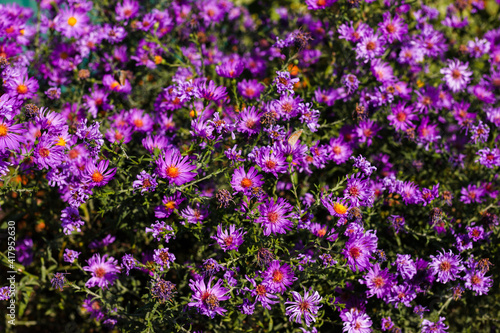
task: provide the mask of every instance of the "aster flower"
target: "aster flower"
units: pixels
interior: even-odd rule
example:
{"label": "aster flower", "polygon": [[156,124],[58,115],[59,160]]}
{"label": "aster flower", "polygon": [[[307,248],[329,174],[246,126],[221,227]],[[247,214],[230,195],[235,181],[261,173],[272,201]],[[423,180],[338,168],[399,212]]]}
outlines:
{"label": "aster flower", "polygon": [[125,254],[122,258],[122,264],[121,268],[126,270],[126,274],[128,277],[130,270],[136,268],[138,261],[130,254]]}
{"label": "aster flower", "polygon": [[295,216],[289,212],[291,212],[293,208],[286,200],[282,198],[278,198],[276,203],[273,198],[268,198],[267,202],[259,206],[261,216],[254,221],[257,223],[261,223],[263,228],[263,232],[265,236],[269,236],[271,233],[276,234],[284,234],[293,227],[293,222],[290,220]]}
{"label": "aster flower", "polygon": [[389,273],[388,269],[382,270],[378,263],[369,268],[368,271],[364,277],[364,280],[359,280],[360,283],[365,284],[368,289],[366,293],[368,297],[377,296],[377,298],[382,298],[389,293],[394,283],[394,276]]}
{"label": "aster flower", "polygon": [[381,327],[382,331],[387,331],[389,330],[391,332],[390,330],[394,327],[394,324],[391,319],[389,315],[388,317],[386,317],[382,318],[381,323]]}
{"label": "aster flower", "polygon": [[244,69],[245,69],[244,64],[241,60],[236,57],[232,58],[226,59],[223,59],[221,64],[216,66],[216,72],[219,76],[227,78],[235,78],[240,76]]}
{"label": "aster flower", "polygon": [[317,291],[309,290],[308,292],[304,287],[304,296],[301,296],[298,292],[292,291],[292,296],[294,300],[292,301],[285,302],[285,305],[290,304],[286,308],[286,315],[288,315],[290,321],[294,321],[299,324],[302,323],[302,317],[303,315],[306,325],[309,327],[311,323],[316,321],[316,317],[319,309],[322,305],[317,306],[321,302],[322,298]]}
{"label": "aster flower", "polygon": [[137,175],[137,180],[135,180],[131,186],[135,189],[140,188],[141,190],[141,194],[144,194],[144,192],[154,192],[158,184],[156,180],[156,176],[154,175],[152,176],[144,170],[143,169],[139,175]]}
{"label": "aster flower", "polygon": [[469,184],[466,189],[464,186],[461,190],[461,194],[460,201],[466,204],[477,203],[481,203],[483,200],[483,196],[486,194],[484,189],[473,184]]}
{"label": "aster flower", "polygon": [[59,291],[63,291],[64,286],[66,283],[66,279],[64,275],[66,273],[61,273],[57,272],[57,274],[56,272],[51,280],[51,283],[53,288],[59,290]]}
{"label": "aster flower", "polygon": [[118,21],[133,19],[138,13],[139,11],[139,2],[132,0],[124,0],[123,3],[117,3],[115,8],[116,14],[115,19]]}
{"label": "aster flower", "polygon": [[399,102],[396,106],[391,108],[392,114],[388,115],[387,118],[390,122],[390,125],[393,126],[396,130],[405,131],[410,128],[414,128],[414,123],[410,122],[419,118],[413,113],[413,109],[411,105],[407,105],[403,102]]}
{"label": "aster flower", "polygon": [[350,211],[351,206],[350,202],[347,202],[346,199],[323,197],[322,199],[321,197],[321,202],[325,208],[327,208],[329,212],[332,216],[334,216],[345,219],[348,215],[349,209]]}
{"label": "aster flower", "polygon": [[279,152],[275,149],[268,147],[262,147],[255,161],[257,164],[264,172],[271,173],[278,179],[278,173],[287,173],[287,167],[286,158]]}
{"label": "aster flower", "polygon": [[49,134],[43,134],[40,138],[38,144],[35,146],[33,155],[34,159],[33,161],[38,165],[39,169],[43,169],[44,168],[48,169],[56,167],[62,163],[64,159],[64,147],[55,144],[58,140],[54,137]]}
{"label": "aster flower", "polygon": [[73,250],[67,249],[65,249],[65,252],[63,258],[65,262],[74,263],[74,261],[78,259],[78,256],[82,253]]}
{"label": "aster flower", "polygon": [[466,270],[466,274],[463,279],[465,282],[465,288],[466,288],[475,292],[475,295],[479,295],[488,294],[489,290],[493,285],[493,280],[489,277],[485,276],[486,272],[480,271],[474,269]]}
{"label": "aster flower", "polygon": [[446,333],[448,328],[448,326],[444,324],[445,317],[439,317],[439,320],[436,322],[432,322],[426,319],[423,320],[421,326],[421,333]]}
{"label": "aster flower", "polygon": [[172,226],[168,225],[163,221],[156,221],[155,223],[151,224],[151,226],[145,228],[145,232],[148,233],[152,233],[153,238],[154,238],[159,242],[163,240],[168,243],[171,238],[175,238],[175,233]]}
{"label": "aster flower", "polygon": [[8,149],[16,151],[19,149],[21,143],[26,140],[22,134],[24,128],[23,124],[13,124],[13,121],[3,117],[0,120],[0,151],[4,151]]}
{"label": "aster flower", "polygon": [[369,316],[365,313],[353,308],[343,313],[343,332],[352,333],[368,333],[372,332],[372,322]]}
{"label": "aster flower", "polygon": [[446,283],[449,281],[453,281],[457,279],[460,272],[464,270],[464,267],[461,260],[459,255],[454,255],[450,249],[449,253],[444,251],[442,253],[438,251],[439,255],[437,256],[429,256],[433,261],[429,264],[429,268],[433,275],[437,275],[437,281],[442,283]]}
{"label": "aster flower", "polygon": [[305,0],[309,10],[319,10],[324,9],[333,5],[337,0]]}
{"label": "aster flower", "polygon": [[197,98],[203,98],[207,100],[218,101],[224,100],[228,97],[226,87],[222,86],[216,86],[215,81],[210,80],[207,87],[207,79],[197,79],[194,83],[194,96]]}
{"label": "aster flower", "polygon": [[252,107],[247,107],[241,111],[239,120],[237,126],[237,128],[240,132],[247,133],[249,136],[260,132],[261,124],[261,115],[255,107],[251,106]]}
{"label": "aster flower", "polygon": [[388,12],[383,13],[383,22],[379,23],[380,30],[381,30],[384,37],[388,43],[392,43],[395,40],[401,41],[408,32],[407,26],[404,22],[404,20],[397,15],[393,18],[391,18],[391,14]]}
{"label": "aster flower", "polygon": [[29,78],[27,71],[21,71],[19,74],[7,80],[4,79],[6,91],[9,95],[11,97],[21,100],[29,99],[34,97],[39,87],[38,81],[34,78]]}
{"label": "aster flower", "polygon": [[101,160],[96,166],[95,161],[89,160],[85,167],[85,171],[83,175],[83,179],[88,182],[89,186],[97,186],[101,187],[107,184],[114,176],[116,172],[116,168],[108,169],[109,164],[109,160]]}
{"label": "aster flower", "polygon": [[292,268],[287,264],[280,265],[279,260],[274,260],[264,272],[262,273],[263,283],[271,292],[279,293],[283,294],[286,290],[289,287],[294,283],[292,282],[298,279],[294,275]]}
{"label": "aster flower", "polygon": [[214,278],[212,275],[206,285],[203,279],[194,280],[190,280],[189,286],[193,292],[192,302],[188,303],[188,306],[197,308],[199,312],[213,319],[216,314],[223,315],[227,310],[221,307],[220,306],[220,301],[224,301],[230,299],[230,295],[225,295],[230,291],[222,286],[221,287],[223,280],[218,280],[215,285],[211,286]]}
{"label": "aster flower", "polygon": [[125,83],[123,85],[111,75],[107,74],[103,76],[102,83],[104,87],[111,91],[119,92],[124,94],[128,94],[131,92],[132,88],[128,80],[129,79],[125,79]]}
{"label": "aster flower", "polygon": [[328,147],[329,153],[330,151],[329,158],[337,164],[341,164],[347,161],[351,157],[352,151],[351,147],[348,143],[344,141],[342,137],[337,138],[331,138]]}
{"label": "aster flower", "polygon": [[357,132],[359,142],[362,143],[366,142],[368,147],[371,145],[373,139],[377,136],[377,132],[382,128],[376,124],[373,120],[367,120],[359,123],[359,124],[356,128],[356,134]]}
{"label": "aster flower", "polygon": [[351,94],[358,89],[359,84],[359,80],[358,79],[355,75],[351,74],[347,74],[343,76],[341,81],[343,85],[347,88],[347,94]]}
{"label": "aster flower", "polygon": [[156,263],[160,266],[159,269],[160,271],[164,271],[166,266],[166,268],[170,268],[171,263],[176,259],[175,255],[169,252],[169,248],[160,248],[162,249],[158,249],[154,250],[153,260]]}
{"label": "aster flower", "polygon": [[384,46],[385,44],[385,39],[383,39],[378,35],[377,35],[372,32],[368,32],[362,36],[355,49],[356,51],[356,59],[362,59],[366,63],[371,60],[381,56],[385,50]]}
{"label": "aster flower", "polygon": [[405,279],[411,280],[416,274],[417,273],[417,269],[415,264],[410,255],[407,255],[397,254],[397,258],[394,264],[392,265],[397,265],[397,269],[400,275]]}
{"label": "aster flower", "polygon": [[0,288],[0,301],[9,300],[10,298],[9,294],[10,292],[10,288],[9,286],[5,286]]}
{"label": "aster flower", "polygon": [[56,30],[60,31],[65,37],[70,38],[74,37],[79,38],[85,31],[89,19],[85,12],[70,7],[62,9],[54,20]]}
{"label": "aster flower", "polygon": [[358,237],[351,237],[346,244],[342,252],[346,259],[347,259],[347,263],[352,271],[357,271],[355,270],[363,271],[367,269],[372,264],[368,261],[375,258],[371,255],[376,249],[378,240],[374,232],[368,231],[366,233]]}
{"label": "aster flower", "polygon": [[277,76],[276,77],[273,82],[274,83],[276,84],[276,87],[279,94],[282,95],[286,94],[287,92],[292,95],[294,94],[294,84],[300,81],[299,80],[298,78],[291,78],[290,73],[285,71],[285,72],[276,71]]}
{"label": "aster flower", "polygon": [[264,86],[255,79],[253,79],[247,80],[245,79],[240,82],[237,85],[239,93],[245,98],[250,99],[257,99],[261,95],[265,88]]}
{"label": "aster flower", "polygon": [[197,168],[189,163],[189,156],[182,157],[178,150],[170,149],[159,159],[156,161],[157,167],[157,171],[158,175],[162,178],[168,178],[170,185],[174,184],[178,186],[189,182],[193,180],[196,176],[196,172],[191,172]]}
{"label": "aster flower", "polygon": [[221,223],[217,227],[217,236],[211,236],[211,238],[216,240],[219,245],[225,252],[228,250],[238,250],[239,246],[243,243],[243,236],[248,232],[243,232],[243,228],[236,229],[234,225],[230,225],[228,229],[223,230]]}
{"label": "aster flower", "polygon": [[185,199],[182,196],[180,192],[176,192],[173,196],[164,196],[162,200],[162,205],[155,208],[155,217],[158,218],[168,218],[174,210],[176,210],[179,206]]}
{"label": "aster flower", "polygon": [[152,284],[151,291],[153,298],[158,299],[160,303],[164,303],[172,300],[173,295],[175,288],[175,284],[169,281],[164,280],[160,278],[151,281]]}
{"label": "aster flower", "polygon": [[259,175],[257,170],[252,166],[247,173],[243,168],[245,167],[241,166],[235,170],[232,177],[231,184],[233,188],[236,192],[242,192],[246,195],[250,194],[253,188],[257,187],[261,188],[264,183],[261,175]]}
{"label": "aster flower", "polygon": [[112,257],[108,257],[107,253],[101,258],[101,254],[95,253],[91,258],[87,260],[88,266],[83,267],[83,270],[91,272],[92,277],[86,282],[85,286],[89,288],[97,286],[103,289],[108,288],[108,285],[111,284],[118,278],[116,274],[120,272],[120,267],[117,260]]}
{"label": "aster flower", "polygon": [[476,154],[480,156],[476,161],[485,166],[488,168],[493,168],[496,166],[500,166],[500,149],[497,148],[491,149],[487,147],[486,148],[480,149]]}
{"label": "aster flower", "polygon": [[273,294],[269,292],[269,288],[264,284],[257,284],[254,279],[251,279],[247,276],[244,277],[253,285],[254,289],[250,289],[246,287],[243,288],[244,291],[250,292],[251,296],[255,297],[254,306],[257,301],[260,302],[263,307],[271,311],[271,305],[279,303],[279,300],[272,300],[274,299],[278,299],[278,296]]}
{"label": "aster flower", "polygon": [[490,130],[488,126],[486,125],[481,121],[479,121],[478,125],[471,125],[470,127],[471,137],[471,141],[473,141],[475,145],[479,142],[485,143],[488,139],[489,134]]}
{"label": "aster flower", "polygon": [[460,60],[454,59],[456,60],[448,60],[448,67],[442,68],[439,72],[444,75],[444,80],[449,88],[455,93],[456,93],[465,89],[470,81],[473,73],[472,71],[468,71],[468,61],[464,64],[459,61]]}
{"label": "aster flower", "polygon": [[405,205],[416,204],[417,204],[423,201],[422,194],[417,185],[410,181],[406,181],[408,182],[401,182],[399,187],[397,191],[401,196]]}
{"label": "aster flower", "polygon": [[[363,206],[367,206],[370,201],[371,195],[372,194],[365,179],[362,179],[362,175],[359,173],[351,175],[351,177],[347,176],[347,183],[346,188],[344,191],[344,198],[349,200],[353,207]],[[341,207],[337,206],[337,211]],[[335,210],[335,207],[333,207],[334,211],[338,214]],[[338,217],[344,216],[343,215]]]}
{"label": "aster flower", "polygon": [[[201,204],[199,202],[195,203],[194,207],[188,206],[180,212],[180,215],[187,220],[188,223],[194,224],[201,223],[208,217],[209,213],[209,207]],[[182,221],[181,224],[183,224]]]}

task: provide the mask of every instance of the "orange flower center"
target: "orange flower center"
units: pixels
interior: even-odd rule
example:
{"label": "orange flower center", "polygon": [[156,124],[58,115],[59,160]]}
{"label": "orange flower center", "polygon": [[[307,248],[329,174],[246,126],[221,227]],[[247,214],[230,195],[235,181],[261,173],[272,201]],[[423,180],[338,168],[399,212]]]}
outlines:
{"label": "orange flower center", "polygon": [[403,112],[399,112],[397,115],[397,120],[400,122],[402,122],[406,120],[406,114]]}
{"label": "orange flower center", "polygon": [[142,127],[143,125],[143,120],[139,119],[135,119],[133,122],[136,127]]}
{"label": "orange flower center", "polygon": [[276,212],[273,212],[269,213],[267,217],[268,217],[269,221],[272,223],[276,223],[279,218],[279,214]]}
{"label": "orange flower center", "polygon": [[374,50],[376,47],[376,46],[375,42],[371,41],[366,44],[366,49],[370,51]]}
{"label": "orange flower center", "polygon": [[69,157],[70,159],[74,159],[78,157],[79,156],[79,152],[77,150],[73,149],[74,150],[70,150],[69,153]]}
{"label": "orange flower center", "polygon": [[72,16],[72,17],[69,18],[67,22],[69,26],[70,25],[72,27],[76,25],[77,21],[77,19],[76,18]]}
{"label": "orange flower center", "polygon": [[0,124],[0,137],[2,137],[6,136],[8,132],[8,128],[7,125],[3,124]]}
{"label": "orange flower center", "polygon": [[276,162],[270,160],[265,163],[266,167],[270,169],[274,169],[276,165]]}
{"label": "orange flower center", "polygon": [[50,153],[49,149],[48,149],[44,147],[39,150],[39,155],[44,158],[48,157]]}
{"label": "orange flower center", "polygon": [[100,267],[96,269],[95,272],[96,277],[101,278],[103,278],[105,276],[106,272],[104,268]]}
{"label": "orange flower center", "polygon": [[263,285],[261,284],[256,287],[256,291],[259,296],[263,296],[267,294],[267,288]]}
{"label": "orange flower center", "polygon": [[175,178],[179,176],[179,170],[178,168],[174,166],[171,166],[167,168],[166,172],[167,176],[171,178]]}
{"label": "orange flower center", "polygon": [[279,270],[275,270],[273,273],[273,282],[282,282],[283,278],[283,273]]}
{"label": "orange flower center", "polygon": [[242,183],[240,183],[243,188],[247,188],[251,186],[252,186],[253,183],[252,180],[248,179],[249,178],[245,178],[240,182]]}
{"label": "orange flower center", "polygon": [[26,94],[28,91],[28,87],[26,85],[22,84],[18,85],[17,89],[16,89],[19,94]]}
{"label": "orange flower center", "polygon": [[119,90],[121,86],[120,85],[117,81],[114,81],[111,85],[111,89],[114,90]]}
{"label": "orange flower center", "polygon": [[451,268],[451,264],[447,261],[443,261],[440,265],[440,270],[443,271],[449,271]]}
{"label": "orange flower center", "polygon": [[461,76],[461,74],[459,70],[458,69],[454,69],[452,72],[452,77],[455,79],[459,79]]}
{"label": "orange flower center", "polygon": [[373,277],[372,281],[376,288],[380,288],[384,286],[385,284],[384,279],[382,277],[378,276],[374,278]]}
{"label": "orange flower center", "polygon": [[176,204],[175,201],[170,201],[165,204],[164,205],[167,209],[172,210],[176,208]]}
{"label": "orange flower center", "polygon": [[92,175],[92,181],[96,183],[101,183],[99,182],[103,181],[104,177],[97,169]]}
{"label": "orange flower center", "polygon": [[356,259],[360,257],[361,253],[360,249],[358,247],[354,247],[350,249],[349,252],[352,258]]}
{"label": "orange flower center", "polygon": [[333,149],[333,151],[335,155],[339,155],[342,151],[341,147],[339,146],[335,146]]}

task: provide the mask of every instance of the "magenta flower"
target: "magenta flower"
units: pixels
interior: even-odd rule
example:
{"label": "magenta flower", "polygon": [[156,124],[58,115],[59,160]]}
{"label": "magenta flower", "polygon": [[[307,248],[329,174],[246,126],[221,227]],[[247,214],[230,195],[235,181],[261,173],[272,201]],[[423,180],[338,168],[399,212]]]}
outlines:
{"label": "magenta flower", "polygon": [[341,164],[347,161],[351,156],[352,150],[348,143],[345,142],[342,137],[337,138],[331,138],[329,144],[328,151],[329,149],[329,159],[333,160],[337,164]]}
{"label": "magenta flower", "polygon": [[54,137],[48,134],[42,135],[34,149],[34,161],[38,166],[40,170],[44,168],[49,169],[57,166],[61,164],[65,157],[64,152],[64,147],[55,144],[58,140]]}
{"label": "magenta flower", "polygon": [[159,271],[164,271],[166,266],[166,268],[170,268],[171,263],[173,263],[176,258],[175,255],[169,252],[169,248],[160,248],[162,249],[158,249],[154,250],[153,260],[160,266]]}
{"label": "magenta flower", "polygon": [[218,101],[223,100],[227,98],[227,91],[226,87],[222,86],[216,86],[215,81],[210,80],[207,87],[207,79],[197,79],[194,83],[194,96],[197,98],[203,98],[207,100]]}
{"label": "magenta flower", "polygon": [[158,218],[168,218],[175,209],[178,209],[179,205],[185,200],[181,195],[181,192],[177,192],[172,196],[164,196],[162,200],[162,205],[159,206],[155,208],[155,217]]}
{"label": "magenta flower", "polygon": [[243,168],[245,167],[241,166],[235,170],[232,177],[231,184],[233,188],[236,192],[242,192],[246,195],[250,194],[253,188],[257,187],[260,188],[264,183],[261,175],[259,175],[257,170],[252,166],[247,173]]}
{"label": "magenta flower", "polygon": [[23,134],[24,129],[23,124],[13,124],[13,121],[5,118],[1,118],[0,121],[0,151],[4,151],[8,149],[16,151],[19,149],[21,143],[25,141]]}
{"label": "magenta flower", "polygon": [[390,12],[385,12],[383,15],[383,22],[379,23],[380,30],[381,30],[384,37],[388,43],[392,43],[395,40],[401,41],[408,32],[407,26],[404,22],[404,20],[397,15],[393,18],[391,18]]}
{"label": "magenta flower", "polygon": [[293,214],[290,214],[293,208],[286,200],[282,198],[278,198],[276,203],[273,198],[269,198],[267,202],[263,204],[259,207],[261,216],[254,221],[257,223],[261,223],[263,228],[264,228],[263,232],[265,236],[269,236],[271,233],[276,234],[285,234],[287,230],[291,230],[293,223],[290,219],[293,218]]}
{"label": "magenta flower", "polygon": [[278,173],[287,173],[287,167],[286,158],[280,153],[275,149],[268,147],[263,147],[260,151],[255,161],[257,164],[264,172],[271,173],[278,179]]}
{"label": "magenta flower", "polygon": [[255,99],[259,97],[260,97],[261,93],[264,91],[265,87],[255,79],[247,80],[245,79],[240,82],[237,85],[239,93],[245,98],[250,99]]}
{"label": "magenta flower", "polygon": [[367,296],[371,297],[375,295],[379,298],[383,298],[385,295],[389,294],[394,283],[394,276],[389,273],[388,269],[381,270],[380,265],[378,263],[369,268],[369,269],[363,280],[359,280],[360,283],[365,284],[368,289],[367,292]]}
{"label": "magenta flower", "polygon": [[11,78],[5,82],[6,91],[10,96],[15,98],[19,100],[23,100],[33,98],[37,92],[39,86],[38,81],[34,78],[29,78],[27,71],[21,71],[21,73]]}
{"label": "magenta flower", "polygon": [[356,59],[362,59],[366,63],[371,60],[381,56],[385,50],[384,46],[386,40],[377,35],[372,32],[367,32],[361,39],[356,46]]}
{"label": "magenta flower", "polygon": [[345,247],[342,253],[345,257],[347,259],[347,263],[352,271],[357,271],[355,270],[363,271],[372,265],[369,260],[375,258],[371,255],[377,248],[377,244],[378,240],[375,234],[369,230],[364,235],[351,237],[345,245]]}
{"label": "magenta flower", "polygon": [[239,132],[246,133],[250,136],[251,135],[256,134],[260,132],[261,124],[261,115],[253,105],[252,107],[248,107],[243,110],[240,114],[240,118],[237,124],[237,128]]}
{"label": "magenta flower", "polygon": [[291,322],[293,320],[297,323],[302,323],[301,319],[304,315],[305,322],[308,327],[310,326],[311,322],[315,322],[319,308],[323,305],[317,305],[321,302],[322,298],[317,291],[308,290],[307,292],[304,287],[304,296],[302,297],[298,292],[292,291],[292,294],[294,301],[285,302],[285,305],[290,304],[286,309],[286,315],[288,315]]}
{"label": "magenta flower", "polygon": [[223,230],[221,223],[217,227],[217,236],[211,236],[211,238],[215,239],[217,243],[225,252],[228,250],[238,250],[239,246],[243,243],[243,236],[248,232],[243,232],[243,228],[236,229],[234,225],[230,225],[229,230],[227,229]]}
{"label": "magenta flower", "polygon": [[62,9],[54,20],[55,25],[55,29],[61,32],[65,37],[70,38],[74,37],[79,38],[85,31],[89,19],[85,12],[80,11],[70,7],[71,8]]}
{"label": "magenta flower", "polygon": [[107,88],[110,91],[114,91],[119,92],[124,94],[128,94],[131,92],[132,88],[128,80],[129,79],[125,79],[125,83],[123,85],[111,75],[109,74],[104,75],[104,76],[102,80],[103,86]]}
{"label": "magenta flower", "polygon": [[448,60],[448,67],[442,68],[439,72],[444,75],[444,80],[449,88],[455,93],[456,93],[465,89],[470,81],[473,73],[472,71],[468,71],[468,61],[464,64],[459,61],[460,60],[454,59],[456,60]]}
{"label": "magenta flower", "polygon": [[274,260],[264,272],[262,273],[263,283],[272,292],[278,292],[282,294],[286,291],[286,289],[292,285],[293,281],[297,280],[291,267],[287,264],[280,265],[279,260]]}
{"label": "magenta flower", "polygon": [[116,10],[116,15],[115,19],[118,21],[133,19],[138,13],[139,11],[139,2],[132,0],[124,0],[122,5],[119,1],[116,5],[115,12]]}
{"label": "magenta flower", "polygon": [[390,125],[393,126],[396,130],[405,131],[410,128],[416,127],[411,121],[419,119],[413,112],[413,109],[411,105],[407,105],[403,102],[399,102],[396,106],[391,109],[392,114],[388,115],[387,118],[390,122]]}
{"label": "magenta flower", "polygon": [[292,95],[294,94],[294,90],[293,90],[295,82],[299,82],[299,78],[294,78],[292,79],[289,72],[284,72],[276,71],[277,76],[276,77],[273,82],[274,83],[276,84],[276,87],[279,94],[282,95],[286,94],[287,92]]}
{"label": "magenta flower", "polygon": [[344,312],[341,316],[343,320],[343,332],[352,333],[368,333],[372,332],[372,322],[369,316],[365,313],[357,309],[353,308],[348,311]]}
{"label": "magenta flower", "polygon": [[196,170],[196,166],[191,165],[189,162],[189,156],[182,157],[178,150],[170,149],[161,158],[156,161],[157,167],[157,171],[158,175],[162,178],[166,178],[170,181],[170,185],[174,184],[178,186],[186,183],[191,181],[195,178],[197,174],[191,171]]}
{"label": "magenta flower", "polygon": [[213,319],[216,314],[223,315],[227,310],[219,306],[220,301],[224,301],[232,298],[227,294],[229,290],[221,286],[223,281],[219,279],[215,285],[211,286],[214,277],[212,275],[206,285],[202,277],[195,281],[190,279],[190,287],[193,292],[192,302],[188,303],[188,306],[197,308],[199,312]]}
{"label": "magenta flower", "polygon": [[443,254],[438,251],[439,255],[437,256],[429,256],[433,261],[429,264],[429,268],[433,275],[437,275],[437,281],[442,283],[446,283],[449,281],[453,281],[457,279],[460,272],[464,270],[464,267],[461,260],[459,255],[454,255],[450,249],[449,254],[443,250]]}
{"label": "magenta flower", "polygon": [[421,333],[446,333],[448,328],[448,326],[444,324],[445,317],[439,317],[439,320],[436,322],[432,322],[426,319],[423,320],[422,323]]}
{"label": "magenta flower", "polygon": [[87,260],[88,266],[83,267],[83,270],[91,272],[92,277],[86,282],[85,286],[89,288],[91,287],[98,286],[101,288],[108,288],[108,285],[111,284],[118,278],[116,274],[120,272],[120,267],[117,260],[112,257],[108,257],[107,253],[101,258],[100,254],[96,253],[91,258]]}
{"label": "magenta flower", "polygon": [[476,295],[480,295],[487,294],[489,290],[493,284],[493,280],[489,277],[485,276],[486,272],[478,271],[473,269],[467,271],[465,276],[463,279],[465,282],[464,286],[468,289],[474,291]]}
{"label": "magenta flower", "polygon": [[[476,161],[485,166],[488,168],[493,168],[496,166],[500,166],[500,149],[497,148],[491,149],[487,147],[486,148],[480,149],[476,154],[480,156]],[[1,144],[0,142],[0,146],[1,148]]]}
{"label": "magenta flower", "polygon": [[101,187],[107,184],[114,176],[116,172],[116,168],[108,169],[109,164],[109,160],[100,160],[97,165],[92,160],[88,160],[85,169],[84,173],[82,178],[89,183],[90,186],[97,186]]}
{"label": "magenta flower", "polygon": [[258,300],[265,309],[271,310],[271,305],[279,303],[279,300],[271,300],[279,297],[271,293],[270,294],[268,287],[264,284],[259,284],[258,286],[254,279],[251,279],[247,276],[244,277],[253,285],[254,289],[250,289],[246,287],[243,288],[244,291],[250,291],[251,296],[255,297],[254,305]]}

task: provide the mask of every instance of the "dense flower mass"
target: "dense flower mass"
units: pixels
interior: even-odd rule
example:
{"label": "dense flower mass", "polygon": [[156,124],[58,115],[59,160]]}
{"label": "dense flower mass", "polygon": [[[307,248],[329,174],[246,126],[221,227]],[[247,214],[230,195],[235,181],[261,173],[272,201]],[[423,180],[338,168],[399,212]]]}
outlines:
{"label": "dense flower mass", "polygon": [[13,3],[0,5],[0,227],[5,237],[0,252],[2,269],[15,277],[0,283],[0,303],[10,310],[0,328],[8,331],[17,323],[64,332],[76,323],[83,332],[241,332],[469,332],[498,332],[499,282],[500,132],[500,0],[417,1],[401,0],[244,0],[173,0],[145,1],[37,0],[32,10]]}

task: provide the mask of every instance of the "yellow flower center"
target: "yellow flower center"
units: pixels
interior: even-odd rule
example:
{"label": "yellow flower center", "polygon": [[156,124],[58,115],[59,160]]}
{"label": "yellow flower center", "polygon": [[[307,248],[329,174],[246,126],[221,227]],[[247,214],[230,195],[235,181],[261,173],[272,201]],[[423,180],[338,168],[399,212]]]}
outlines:
{"label": "yellow flower center", "polygon": [[178,168],[174,166],[171,166],[167,168],[166,173],[168,177],[175,178],[179,176],[179,170]]}
{"label": "yellow flower center", "polygon": [[56,144],[58,146],[65,146],[66,144],[66,142],[64,138],[63,137],[59,137],[59,138]]}
{"label": "yellow flower center", "polygon": [[0,124],[0,137],[2,137],[6,136],[8,132],[8,128],[7,125],[3,124]]}
{"label": "yellow flower center", "polygon": [[22,84],[18,85],[17,89],[16,89],[19,94],[26,94],[28,91],[28,87],[26,85]]}
{"label": "yellow flower center", "polygon": [[102,180],[103,182],[104,176],[97,170],[92,174],[92,178],[91,176],[93,182],[100,183]]}
{"label": "yellow flower center", "polygon": [[164,205],[166,208],[172,210],[176,208],[176,205],[175,201],[170,201],[165,204]]}

